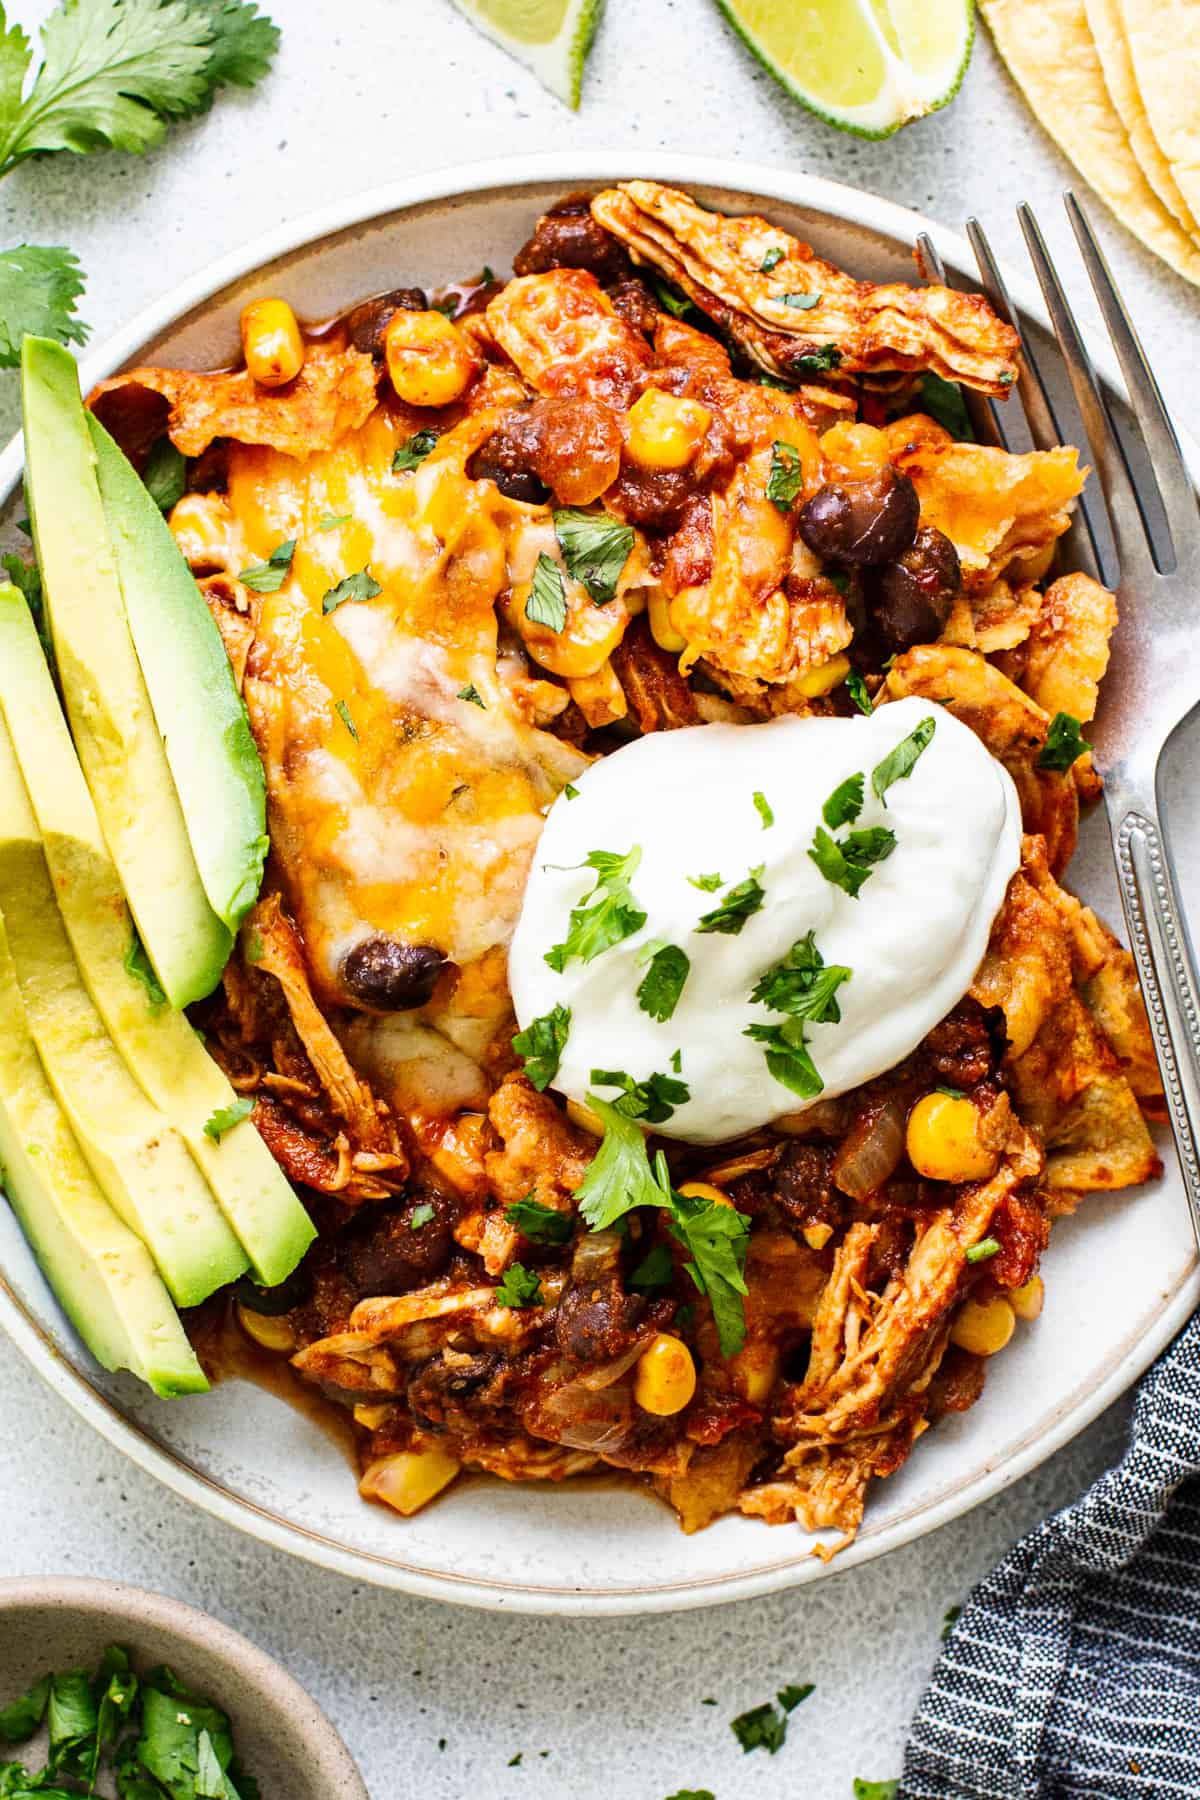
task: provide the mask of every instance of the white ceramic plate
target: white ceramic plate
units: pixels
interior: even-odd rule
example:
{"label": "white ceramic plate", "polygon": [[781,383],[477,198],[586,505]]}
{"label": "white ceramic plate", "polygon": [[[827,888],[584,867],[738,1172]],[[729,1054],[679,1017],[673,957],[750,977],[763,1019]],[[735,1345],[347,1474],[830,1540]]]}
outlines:
{"label": "white ceramic plate", "polygon": [[[91,1365],[60,1314],[7,1208],[0,1208],[0,1320],[21,1352],[70,1405],[132,1459],[187,1499],[268,1543],[368,1582],[469,1604],[533,1612],[606,1613],[670,1610],[747,1597],[817,1578],[827,1571],[800,1530],[731,1517],[688,1539],[665,1508],[636,1492],[589,1479],[552,1487],[473,1479],[409,1522],[361,1502],[343,1454],[305,1415],[240,1382],[197,1400],[157,1402],[132,1378],[106,1376]],[[85,386],[135,361],[215,368],[235,359],[239,307],[251,294],[284,293],[305,318],[328,316],[359,297],[411,282],[432,285],[489,264],[502,269],[546,205],[569,190],[647,174],[685,187],[724,211],[761,210],[855,274],[875,280],[911,280],[914,237],[929,230],[950,269],[971,274],[966,244],[913,213],[827,181],[745,164],[735,171],[708,158],[595,153],[510,160],[427,176],[334,207],[222,261],[157,304],[84,362]],[[1047,1310],[992,1365],[983,1399],[968,1413],[939,1423],[899,1474],[873,1489],[864,1529],[837,1568],[881,1554],[968,1510],[1043,1461],[1118,1396],[1180,1328],[1200,1294],[1184,1198],[1171,1160],[1164,1180],[1152,1189],[1098,1198],[1058,1227],[1045,1263]],[[1093,819],[1071,873],[1076,887],[1114,919],[1119,915],[1102,822]],[[15,519],[21,456],[17,442],[0,458],[0,491]],[[1034,318],[1043,317],[1027,286],[1016,279],[1013,292]],[[1183,843],[1184,892],[1200,887]]]}

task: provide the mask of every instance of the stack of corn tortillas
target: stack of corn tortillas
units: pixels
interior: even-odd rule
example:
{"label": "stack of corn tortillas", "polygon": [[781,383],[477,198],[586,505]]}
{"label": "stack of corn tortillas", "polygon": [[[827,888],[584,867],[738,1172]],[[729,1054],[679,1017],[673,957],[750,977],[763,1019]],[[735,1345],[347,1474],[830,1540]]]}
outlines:
{"label": "stack of corn tortillas", "polygon": [[1039,120],[1122,223],[1185,278],[1200,286],[1200,0],[980,0],[997,45]]}

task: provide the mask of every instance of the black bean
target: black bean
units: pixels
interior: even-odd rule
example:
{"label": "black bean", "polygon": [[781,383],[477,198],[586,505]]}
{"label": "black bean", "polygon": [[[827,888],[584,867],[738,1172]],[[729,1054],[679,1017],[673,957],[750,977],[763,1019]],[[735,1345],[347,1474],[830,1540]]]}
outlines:
{"label": "black bean", "polygon": [[359,1218],[339,1240],[339,1259],[343,1270],[361,1297],[397,1295],[424,1284],[442,1271],[452,1250],[456,1207],[448,1198],[432,1193],[416,1193],[400,1207],[386,1211],[372,1210]]}
{"label": "black bean", "polygon": [[382,933],[360,941],[346,954],[341,965],[341,983],[353,1002],[368,1009],[386,1012],[410,1010],[428,1003],[446,960],[441,951],[432,945],[405,943]]}
{"label": "black bean", "polygon": [[955,546],[944,534],[932,527],[920,527],[910,548],[901,557],[887,563],[879,572],[872,598],[872,611],[877,628],[890,650],[897,652],[938,639],[943,630],[962,585],[961,568]]}
{"label": "black bean", "polygon": [[802,508],[798,521],[799,534],[806,545],[824,560],[855,566],[866,566],[889,561],[901,555],[912,543],[919,521],[919,500],[912,482],[889,465],[867,479],[834,481],[820,488]]}
{"label": "black bean", "polygon": [[635,1327],[644,1305],[640,1297],[626,1295],[617,1275],[582,1282],[568,1289],[560,1300],[556,1311],[555,1328],[558,1345],[563,1354],[579,1362],[600,1362],[612,1360],[632,1345]]}

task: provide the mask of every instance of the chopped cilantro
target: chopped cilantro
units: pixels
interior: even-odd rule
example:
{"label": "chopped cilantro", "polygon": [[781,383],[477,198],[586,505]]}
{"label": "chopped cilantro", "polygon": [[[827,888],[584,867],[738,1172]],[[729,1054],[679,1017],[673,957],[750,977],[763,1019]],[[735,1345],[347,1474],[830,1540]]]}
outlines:
{"label": "chopped cilantro", "polygon": [[577,798],[580,790],[571,783],[567,783],[562,791],[564,796],[568,801]]}
{"label": "chopped cilantro", "polygon": [[814,1098],[823,1091],[824,1084],[807,1047],[802,1018],[789,1018],[781,1025],[752,1024],[744,1030],[745,1036],[763,1045],[768,1070],[775,1080],[803,1098]]}
{"label": "chopped cilantro", "polygon": [[575,1195],[579,1212],[591,1230],[608,1229],[633,1208],[646,1205],[660,1207],[667,1202],[649,1167],[644,1134],[636,1123],[607,1102],[594,1095],[588,1095],[588,1104],[605,1126],[604,1138]]}
{"label": "chopped cilantro", "polygon": [[570,912],[567,937],[545,954],[546,964],[561,974],[573,956],[587,963],[615,944],[634,934],[645,924],[647,915],[637,908],[629,883],[641,860],[641,847],[636,845],[623,856],[615,852],[593,851],[585,859],[585,864],[597,873],[594,889]]}
{"label": "chopped cilantro", "polygon": [[469,684],[457,691],[457,698],[465,702],[473,704],[486,711],[486,704],[474,684]]}
{"label": "chopped cilantro", "polygon": [[877,863],[887,859],[896,847],[896,837],[888,828],[874,827],[849,832],[843,839],[835,839],[822,827],[818,827],[808,854],[824,877],[855,899]]}
{"label": "chopped cilantro", "polygon": [[186,477],[186,462],[181,452],[174,446],[169,437],[164,436],[156,441],[149,453],[142,471],[142,481],[151,497],[163,513],[169,512],[183,495]]}
{"label": "chopped cilantro", "polygon": [[785,1713],[789,1714],[815,1691],[815,1684],[789,1684],[777,1692],[776,1699]]}
{"label": "chopped cilantro", "polygon": [[674,1271],[674,1259],[668,1246],[662,1243],[655,1245],[630,1276],[630,1285],[642,1292],[670,1285]]}
{"label": "chopped cilantro", "polygon": [[35,1682],[28,1690],[0,1712],[0,1742],[11,1744],[21,1743],[32,1737],[41,1724],[46,1712],[50,1689],[50,1679],[47,1675]]}
{"label": "chopped cilantro", "polygon": [[571,1020],[571,1009],[557,1004],[549,1013],[533,1019],[527,1027],[512,1038],[512,1047],[524,1060],[525,1072],[534,1087],[541,1093],[552,1082],[558,1071],[562,1052],[568,1037]]}
{"label": "chopped cilantro", "polygon": [[525,603],[525,615],[529,621],[543,625],[555,633],[561,632],[566,622],[567,608],[562,574],[556,562],[544,552],[538,555],[530,590]]}
{"label": "chopped cilantro", "polygon": [[338,528],[350,522],[351,514],[336,515],[326,512],[317,520],[317,530],[324,532]]}
{"label": "chopped cilantro", "polygon": [[783,304],[791,308],[801,310],[812,310],[820,303],[821,295],[814,293],[790,293],[780,296]]}
{"label": "chopped cilantro", "polygon": [[961,387],[949,381],[932,371],[924,371],[919,382],[920,403],[925,413],[946,429],[955,440],[968,443],[976,441]]}
{"label": "chopped cilantro", "polygon": [[431,429],[426,428],[413,435],[395,451],[392,462],[392,472],[396,473],[414,471],[436,446],[439,435]]}
{"label": "chopped cilantro", "polygon": [[956,1087],[944,1085],[938,1085],[934,1091],[938,1093],[954,1099],[959,1099],[964,1097],[965,1091]]}
{"label": "chopped cilantro", "polygon": [[519,1752],[510,1758],[506,1766],[511,1767],[515,1767],[520,1765],[522,1761],[522,1757],[523,1753]]}
{"label": "chopped cilantro", "polygon": [[769,273],[785,258],[785,250],[779,246],[772,246],[766,252],[760,265],[759,272],[764,273]]}
{"label": "chopped cilantro", "polygon": [[820,1023],[840,1022],[840,1011],[836,996],[837,988],[851,979],[852,971],[844,965],[826,965],[815,943],[815,933],[811,930],[794,944],[785,957],[762,975],[750,995],[751,1002],[764,1005],[771,1010]]}
{"label": "chopped cilantro", "polygon": [[872,771],[871,783],[874,793],[886,805],[885,795],[888,788],[898,780],[908,778],[919,758],[932,740],[936,729],[936,720],[932,715],[921,721]]}
{"label": "chopped cilantro", "polygon": [[762,791],[756,791],[753,795],[753,803],[762,821],[763,829],[767,829],[774,825],[775,820],[773,811]]}
{"label": "chopped cilantro", "polygon": [[632,528],[602,513],[596,514],[574,509],[556,509],[553,516],[555,529],[568,572],[585,587],[593,601],[598,605],[606,604],[615,598],[618,579],[634,546],[635,536]]}
{"label": "chopped cilantro", "polygon": [[326,592],[322,601],[322,612],[329,615],[345,602],[359,602],[372,599],[382,593],[382,587],[370,573],[369,568],[365,568],[343,578],[337,585]]}
{"label": "chopped cilantro", "polygon": [[540,1278],[536,1271],[528,1269],[519,1262],[513,1262],[509,1266],[499,1284],[494,1291],[493,1298],[495,1304],[508,1309],[519,1310],[544,1304]]}
{"label": "chopped cilantro", "polygon": [[846,678],[845,685],[852,701],[859,712],[867,716],[873,713],[874,707],[863,676],[859,670],[852,668]]}
{"label": "chopped cilantro", "polygon": [[676,318],[681,318],[694,309],[692,300],[677,292],[673,287],[657,276],[651,276],[651,284],[658,304],[666,311]]}
{"label": "chopped cilantro", "polygon": [[711,1790],[679,1789],[675,1794],[668,1796],[666,1800],[716,1800]]}
{"label": "chopped cilantro", "polygon": [[622,1090],[621,1097],[612,1103],[614,1110],[629,1117],[642,1119],[651,1124],[663,1123],[671,1117],[676,1107],[690,1101],[690,1092],[685,1082],[657,1072],[639,1082],[626,1072],[592,1069],[590,1078],[592,1085],[600,1087],[616,1087]]}
{"label": "chopped cilantro", "polygon": [[767,1702],[740,1715],[731,1721],[731,1728],[744,1753],[764,1748],[773,1757],[786,1741],[788,1722],[786,1715],[778,1711],[771,1702]]}
{"label": "chopped cilantro", "polygon": [[822,816],[826,825],[834,829],[858,819],[864,801],[865,775],[859,772],[848,777],[834,789],[822,807]]}
{"label": "chopped cilantro", "polygon": [[151,1010],[157,1013],[167,1002],[167,997],[159,982],[140,937],[134,929],[129,946],[123,959],[123,965],[127,973],[139,982],[145,990]]}
{"label": "chopped cilantro", "polygon": [[787,514],[801,491],[804,479],[803,465],[800,451],[793,445],[783,440],[776,440],[772,447],[772,459],[765,492],[767,496],[781,513]]}
{"label": "chopped cilantro", "polygon": [[690,971],[690,960],[683,948],[667,944],[655,951],[646,974],[635,993],[641,1010],[660,1022],[665,1022],[671,1018],[677,1006]]}
{"label": "chopped cilantro", "polygon": [[352,738],[357,742],[359,735],[348,706],[344,700],[339,699],[335,704],[335,709]]}
{"label": "chopped cilantro", "polygon": [[680,1073],[682,1068],[682,1053],[680,1049],[676,1049],[672,1054],[670,1059],[670,1065],[675,1073]]}
{"label": "chopped cilantro", "polygon": [[1069,713],[1059,711],[1051,720],[1044,745],[1038,757],[1038,768],[1059,772],[1067,771],[1080,756],[1088,752],[1091,746],[1083,739],[1079,720]]}
{"label": "chopped cilantro", "polygon": [[848,570],[825,569],[824,577],[843,599],[849,595],[851,587],[850,575]]}
{"label": "chopped cilantro", "polygon": [[259,593],[273,593],[281,588],[289,573],[297,541],[293,539],[279,544],[270,554],[265,563],[251,566],[241,571],[238,578],[244,585]]}
{"label": "chopped cilantro", "polygon": [[842,351],[834,344],[828,343],[814,351],[808,352],[793,360],[790,365],[793,373],[804,374],[815,374],[832,372],[840,366],[842,359]]}
{"label": "chopped cilantro", "polygon": [[214,1110],[203,1125],[204,1135],[219,1144],[225,1134],[237,1125],[250,1117],[254,1107],[254,1101],[248,1096],[238,1096],[228,1106]]}
{"label": "chopped cilantro", "polygon": [[505,1210],[505,1219],[529,1241],[540,1244],[559,1246],[569,1241],[574,1230],[574,1216],[570,1213],[547,1207],[535,1200],[532,1192],[523,1199],[509,1204]]}
{"label": "chopped cilantro", "polygon": [[975,1264],[989,1260],[1000,1252],[1001,1246],[998,1240],[993,1237],[986,1237],[968,1248],[965,1254],[966,1261],[971,1264]]}
{"label": "chopped cilantro", "polygon": [[409,1219],[409,1228],[415,1231],[432,1221],[435,1217],[435,1208],[430,1202],[421,1202],[413,1210]]}
{"label": "chopped cilantro", "polygon": [[739,883],[729,888],[716,908],[703,915],[694,928],[697,933],[718,933],[726,935],[739,935],[749,918],[761,910],[766,895],[761,883],[765,865],[758,865]]}
{"label": "chopped cilantro", "polygon": [[948,1638],[962,1612],[962,1605],[953,1605],[944,1613],[941,1632],[942,1642]]}
{"label": "chopped cilantro", "polygon": [[709,893],[716,892],[723,884],[723,877],[717,872],[687,878],[689,884],[701,891]]}
{"label": "chopped cilantro", "polygon": [[855,1777],[853,1784],[854,1800],[896,1800],[899,1788],[899,1778],[881,1781],[868,1781]]}

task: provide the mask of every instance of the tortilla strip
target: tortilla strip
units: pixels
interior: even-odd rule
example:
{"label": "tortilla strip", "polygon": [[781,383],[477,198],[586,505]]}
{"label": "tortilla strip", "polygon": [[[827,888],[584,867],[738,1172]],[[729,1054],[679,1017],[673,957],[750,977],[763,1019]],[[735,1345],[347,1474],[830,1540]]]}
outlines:
{"label": "tortilla strip", "polygon": [[1118,0],[1139,92],[1153,132],[1193,217],[1200,216],[1200,7],[1192,0]]}
{"label": "tortilla strip", "polygon": [[1134,154],[1155,194],[1183,227],[1200,245],[1200,227],[1175,179],[1170,164],[1154,134],[1138,85],[1130,46],[1125,34],[1120,0],[1085,0],[1088,22],[1112,102],[1126,130]]}
{"label": "tortilla strip", "polygon": [[1162,204],[1145,177],[1110,101],[1100,60],[1088,28],[1084,0],[981,0],[982,10],[1001,53],[1041,123],[1126,228],[1190,282],[1200,286],[1200,251]]}

